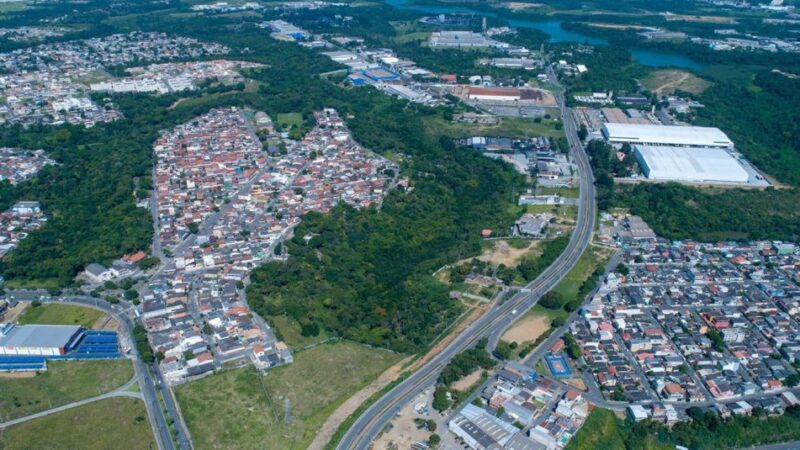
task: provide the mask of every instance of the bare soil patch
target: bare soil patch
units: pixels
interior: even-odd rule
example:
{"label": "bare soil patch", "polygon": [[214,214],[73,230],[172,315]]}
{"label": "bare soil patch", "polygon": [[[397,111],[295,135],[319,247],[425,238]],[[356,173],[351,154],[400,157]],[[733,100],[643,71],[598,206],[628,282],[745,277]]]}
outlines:
{"label": "bare soil patch", "polygon": [[485,369],[477,369],[468,375],[460,379],[452,384],[452,388],[459,391],[465,391],[471,387],[477,382],[479,381],[484,370]]}
{"label": "bare soil patch", "polygon": [[0,378],[9,379],[18,379],[31,378],[36,376],[36,371],[26,371],[24,372],[0,372]]}
{"label": "bare soil patch", "polygon": [[545,316],[532,315],[522,318],[506,331],[502,337],[503,341],[521,343],[531,341],[535,341],[538,337],[546,332],[550,327],[550,320]]}
{"label": "bare soil patch", "polygon": [[531,240],[528,246],[520,249],[512,247],[506,240],[496,240],[492,248],[485,250],[481,255],[476,258],[468,258],[458,262],[456,266],[475,259],[495,265],[503,264],[509,267],[515,267],[521,258],[530,252],[538,249],[540,241]]}
{"label": "bare soil patch", "polygon": [[699,22],[705,23],[726,24],[734,24],[738,23],[734,17],[714,16],[685,15],[674,14],[664,14],[665,19],[668,21],[676,21]]}
{"label": "bare soil patch", "polygon": [[392,427],[380,436],[375,442],[372,448],[377,449],[388,449],[392,448],[403,449],[410,449],[414,443],[421,441],[427,441],[430,435],[428,431],[418,428],[414,421],[415,418],[428,419],[431,417],[422,415],[416,412],[414,408],[423,399],[419,397],[403,408],[399,414],[392,422]]}
{"label": "bare soil patch", "polygon": [[588,390],[587,389],[587,387],[583,379],[579,378],[571,378],[564,381],[571,386],[575,388],[584,391]]}

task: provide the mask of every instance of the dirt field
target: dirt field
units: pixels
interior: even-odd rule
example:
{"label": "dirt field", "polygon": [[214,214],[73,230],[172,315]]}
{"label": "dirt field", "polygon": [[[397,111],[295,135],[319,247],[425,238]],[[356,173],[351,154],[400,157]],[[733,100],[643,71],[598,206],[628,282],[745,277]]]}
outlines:
{"label": "dirt field", "polygon": [[0,320],[0,323],[7,323],[14,322],[18,316],[22,313],[29,303],[27,302],[19,302],[16,306],[7,310],[2,320]]}
{"label": "dirt field", "polygon": [[535,341],[538,337],[549,329],[550,325],[550,320],[545,316],[528,316],[521,319],[504,333],[502,340],[509,342],[515,342],[519,343],[531,341]]}
{"label": "dirt field", "polygon": [[36,376],[36,371],[27,371],[25,372],[0,372],[0,378],[7,379],[17,379],[32,378]]}
{"label": "dirt field", "polygon": [[[485,250],[477,259],[495,265],[503,264],[509,267],[515,267],[521,257],[538,248],[540,241],[536,241],[532,240],[526,248],[519,249],[512,247],[504,240],[496,240],[493,248]],[[474,258],[469,258],[456,263],[459,265],[472,260]]]}
{"label": "dirt field", "polygon": [[648,76],[641,80],[645,87],[650,90],[659,95],[671,94],[677,90],[680,90],[696,94],[702,92],[713,84],[687,71],[668,69],[664,70],[658,70],[651,72]]}
{"label": "dirt field", "polygon": [[119,331],[119,325],[116,320],[115,320],[109,315],[105,315],[98,319],[92,327],[92,329],[96,330],[113,331]]}
{"label": "dirt field", "polygon": [[410,448],[415,442],[427,440],[431,434],[423,429],[418,429],[414,421],[415,418],[427,419],[431,417],[418,414],[414,409],[415,405],[425,401],[425,395],[420,395],[402,409],[400,413],[392,422],[393,427],[379,437],[375,442],[372,448],[376,450],[383,450],[391,448],[406,449]]}
{"label": "dirt field", "polygon": [[587,389],[585,382],[580,378],[571,378],[564,381],[571,386],[577,389],[584,391],[588,390]]}
{"label": "dirt field", "polygon": [[676,14],[664,13],[665,20],[672,21],[701,22],[705,23],[724,24],[734,24],[738,23],[734,17],[712,16],[680,15]]}
{"label": "dirt field", "polygon": [[475,383],[479,381],[484,370],[485,369],[478,369],[452,384],[452,388],[459,391],[464,391],[472,387]]}

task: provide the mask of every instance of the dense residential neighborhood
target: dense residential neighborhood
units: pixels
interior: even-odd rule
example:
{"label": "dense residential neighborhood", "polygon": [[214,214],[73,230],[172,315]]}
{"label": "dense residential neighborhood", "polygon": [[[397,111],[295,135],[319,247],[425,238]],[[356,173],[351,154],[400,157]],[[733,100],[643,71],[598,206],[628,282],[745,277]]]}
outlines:
{"label": "dense residential neighborhood", "polygon": [[227,1],[11,0],[0,4],[0,283],[0,448],[294,449],[379,450],[800,449],[800,156],[800,75],[797,1],[688,0],[677,7],[638,0],[530,3],[393,0],[348,3],[334,0]]}
{"label": "dense residential neighborhood", "polygon": [[18,245],[20,241],[42,226],[47,220],[38,201],[21,201],[16,203],[9,209],[0,213],[0,260]]}
{"label": "dense residential neighborhood", "polygon": [[40,170],[45,166],[55,164],[55,161],[49,158],[44,150],[30,150],[15,148],[0,148],[0,182],[6,180],[11,184],[16,184],[34,176]]}
{"label": "dense residential neighborhood", "polygon": [[265,113],[229,108],[215,110],[165,133],[153,146],[157,157],[154,217],[159,228],[159,242],[171,259],[167,266],[151,277],[141,295],[141,311],[150,343],[161,359],[160,368],[169,383],[178,383],[209,372],[227,362],[247,357],[259,368],[264,369],[292,361],[291,352],[284,343],[277,340],[269,325],[250,311],[243,290],[250,271],[259,264],[280,256],[280,243],[308,211],[327,212],[340,201],[359,207],[379,206],[397,172],[396,164],[373,154],[356,143],[335,110],[327,109],[315,114],[316,126],[301,141],[281,140],[285,150],[270,154],[264,150],[256,132],[256,128],[272,139],[278,138],[269,117]]}
{"label": "dense residential neighborhood", "polygon": [[173,37],[163,33],[147,33],[135,32],[85,40],[41,45],[0,54],[0,66],[4,72],[0,79],[0,95],[5,100],[0,107],[0,123],[25,125],[42,124],[59,125],[63,123],[80,124],[90,126],[98,122],[114,121],[121,116],[112,104],[98,104],[88,96],[89,88],[86,83],[107,68],[161,60],[195,58],[228,53],[229,49],[217,44],[203,43],[191,38]]}

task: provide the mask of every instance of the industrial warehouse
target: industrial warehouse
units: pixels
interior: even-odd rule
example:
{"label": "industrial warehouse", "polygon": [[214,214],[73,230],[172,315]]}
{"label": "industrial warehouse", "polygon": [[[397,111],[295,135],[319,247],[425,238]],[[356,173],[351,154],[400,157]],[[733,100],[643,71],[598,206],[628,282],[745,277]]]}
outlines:
{"label": "industrial warehouse", "polygon": [[712,127],[680,126],[640,124],[622,123],[604,123],[602,133],[606,140],[613,144],[621,144],[625,143],[634,144],[698,147],[733,149],[734,144],[721,129]]}
{"label": "industrial warehouse", "polygon": [[634,150],[634,155],[646,177],[653,180],[678,181],[705,183],[747,183],[750,177],[740,163],[726,149],[712,148],[698,148],[666,146],[635,145]]}
{"label": "industrial warehouse", "polygon": [[467,89],[467,98],[470,100],[484,101],[511,102],[526,101],[535,104],[549,104],[553,103],[548,92],[537,89],[525,89],[509,87],[482,87],[472,86]]}
{"label": "industrial warehouse", "polygon": [[80,326],[58,325],[17,325],[8,323],[0,325],[0,372],[7,371],[21,371],[46,370],[46,364],[47,360],[59,359],[63,360],[76,359],[116,359],[121,357],[117,333],[113,331],[103,331],[87,330]]}
{"label": "industrial warehouse", "polygon": [[720,185],[739,185],[768,186],[769,184],[756,170],[735,151],[734,144],[721,129],[710,127],[661,125],[641,123],[616,123],[608,122],[602,125],[602,136],[611,144],[619,148],[625,144],[632,145],[633,154],[644,176],[650,181],[671,181],[697,184]]}

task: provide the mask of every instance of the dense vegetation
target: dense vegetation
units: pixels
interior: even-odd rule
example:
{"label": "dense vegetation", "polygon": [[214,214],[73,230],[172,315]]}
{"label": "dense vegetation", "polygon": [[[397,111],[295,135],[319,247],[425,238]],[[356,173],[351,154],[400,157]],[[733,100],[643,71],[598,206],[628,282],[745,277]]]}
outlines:
{"label": "dense vegetation", "polygon": [[642,216],[658,235],[672,239],[696,239],[700,241],[762,239],[776,239],[795,240],[800,238],[800,196],[795,189],[769,189],[765,191],[741,189],[699,189],[674,183],[660,184],[643,183],[633,186],[620,186],[614,184],[614,177],[626,169],[625,163],[615,158],[611,147],[602,141],[592,140],[585,146],[594,172],[598,207],[605,210],[615,207],[627,207],[635,214]]}
{"label": "dense vegetation", "polygon": [[784,415],[776,417],[766,417],[762,410],[756,410],[751,417],[734,417],[727,421],[723,421],[714,413],[704,412],[698,408],[691,408],[687,411],[694,421],[678,423],[670,429],[662,424],[647,421],[635,423],[617,419],[611,411],[600,409],[593,411],[585,424],[567,446],[567,450],[579,450],[600,448],[607,449],[627,449],[631,450],[672,449],[679,445],[698,450],[725,449],[740,448],[763,444],[794,441],[800,439],[800,407],[789,407]]}
{"label": "dense vegetation", "polygon": [[551,240],[544,241],[541,246],[542,254],[535,257],[525,257],[516,267],[509,267],[502,265],[498,266],[498,270],[497,277],[509,284],[515,283],[520,284],[525,284],[533,280],[541,274],[547,267],[553,263],[556,259],[564,250],[568,244],[569,240],[569,236],[561,236]]}
{"label": "dense vegetation", "polygon": [[487,341],[484,339],[477,343],[475,347],[465,350],[454,357],[445,367],[440,374],[438,382],[443,385],[448,386],[453,383],[479,369],[491,369],[495,364],[495,362],[485,348]]}
{"label": "dense vegetation", "polygon": [[144,327],[140,324],[136,324],[133,330],[133,334],[136,347],[139,354],[143,361],[149,363],[153,361],[155,357],[151,347],[150,346],[147,339],[147,333]]}
{"label": "dense vegetation", "polygon": [[386,198],[380,211],[373,209],[356,210],[344,205],[337,207],[329,215],[309,214],[295,231],[295,237],[286,243],[290,256],[288,263],[270,263],[254,271],[247,297],[257,312],[267,315],[287,314],[313,333],[315,323],[340,335],[377,345],[385,345],[403,351],[417,350],[428,343],[457,312],[456,304],[447,299],[447,287],[429,275],[443,264],[480,252],[480,230],[484,228],[504,228],[513,218],[513,192],[521,180],[508,169],[473,152],[453,149],[447,140],[431,141],[423,134],[414,132],[422,126],[420,117],[395,101],[379,95],[375,112],[358,112],[350,125],[357,139],[374,150],[398,152],[415,156],[404,161],[406,172],[413,175],[414,190],[410,192],[393,192]]}
{"label": "dense vegetation", "polygon": [[[641,77],[646,73],[644,68],[633,60],[631,54],[623,48],[614,46],[596,46],[592,47],[562,44],[556,47],[557,59],[562,57],[575,64],[584,64],[592,69],[581,74],[570,77],[565,77],[564,81],[569,89],[569,93],[580,92],[606,92],[610,90],[616,93],[622,91],[635,92],[637,88],[636,78]],[[571,101],[571,96],[567,97]]]}
{"label": "dense vegetation", "polygon": [[671,183],[662,185],[646,184],[616,189],[616,204],[629,207],[633,213],[639,215],[661,236],[674,239],[690,238],[705,241],[724,240],[769,239],[800,240],[800,195],[796,189],[758,191],[741,189],[703,190]]}
{"label": "dense vegetation", "polygon": [[698,124],[718,127],[725,131],[744,155],[758,167],[779,180],[796,186],[800,185],[800,79],[787,77],[770,71],[756,73],[750,85],[729,82],[719,83],[702,94],[701,101],[707,105],[698,111]]}

